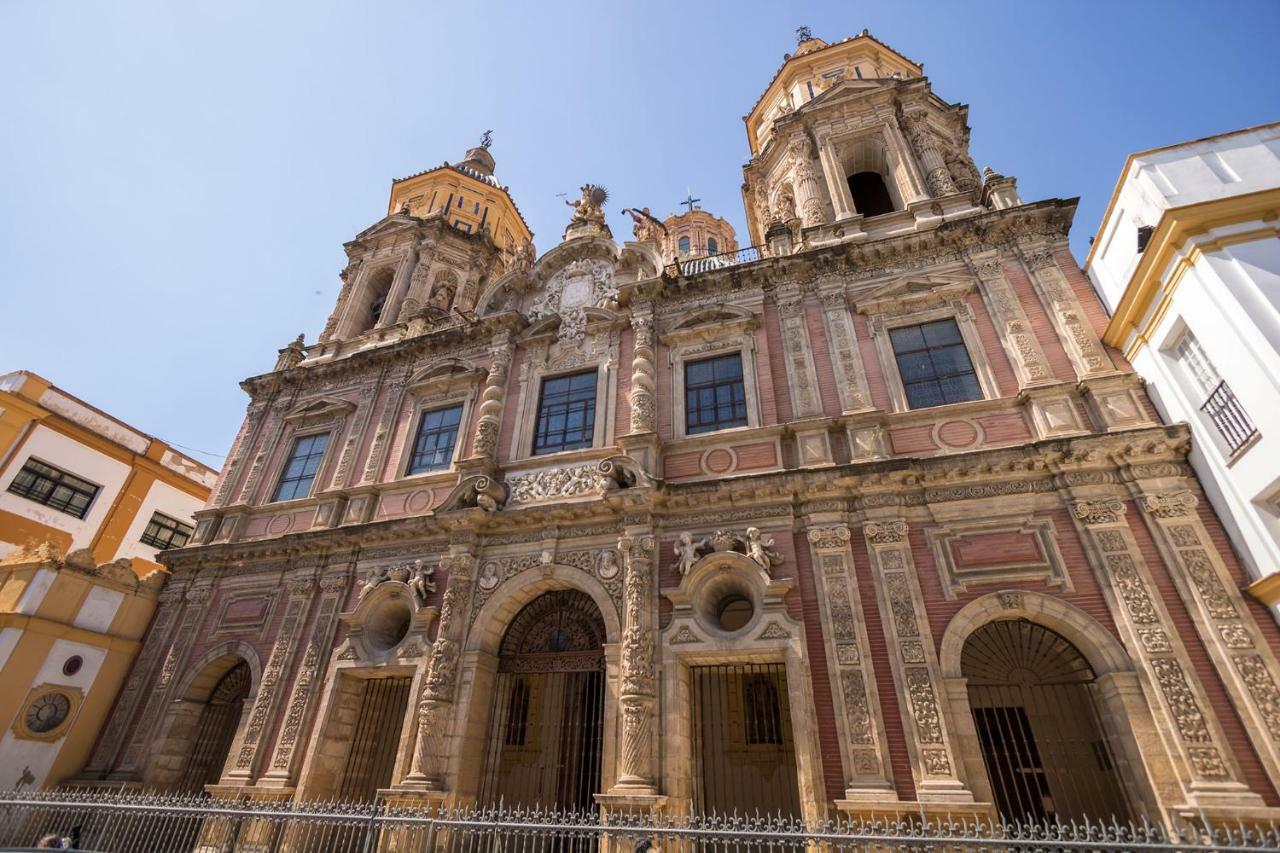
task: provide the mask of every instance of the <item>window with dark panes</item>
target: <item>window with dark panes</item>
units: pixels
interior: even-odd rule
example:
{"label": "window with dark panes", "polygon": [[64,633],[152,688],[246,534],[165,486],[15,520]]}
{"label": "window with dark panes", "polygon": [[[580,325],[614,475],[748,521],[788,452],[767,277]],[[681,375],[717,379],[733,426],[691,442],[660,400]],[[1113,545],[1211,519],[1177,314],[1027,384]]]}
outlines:
{"label": "window with dark panes", "polygon": [[545,379],[542,384],[538,408],[533,450],[534,455],[550,453],[572,449],[591,447],[593,442],[597,375],[596,370],[572,375]]}
{"label": "window with dark panes", "polygon": [[419,426],[407,472],[413,474],[446,468],[451,464],[459,428],[462,406],[457,405],[449,407],[423,412]]}
{"label": "window with dark panes", "polygon": [[29,458],[7,488],[12,493],[81,519],[85,516],[100,487],[94,484],[33,458]]}
{"label": "window with dark panes", "polygon": [[156,548],[164,549],[183,547],[188,541],[193,532],[193,527],[169,517],[159,512],[155,512],[145,529],[141,537],[143,543]]}
{"label": "window with dark panes", "polygon": [[273,500],[280,501],[306,497],[310,494],[312,486],[323,458],[329,435],[326,433],[301,437],[296,440],[289,458],[281,475]]}
{"label": "window with dark panes", "polygon": [[909,406],[914,409],[981,399],[983,395],[955,319],[946,319],[913,326],[890,329],[890,337]]}
{"label": "window with dark panes", "polygon": [[733,354],[687,363],[684,367],[686,414],[686,434],[690,435],[745,425],[748,423],[741,354]]}
{"label": "window with dark panes", "polygon": [[679,238],[678,243],[678,251],[681,256],[685,256],[689,254],[691,249],[690,237],[684,236]]}

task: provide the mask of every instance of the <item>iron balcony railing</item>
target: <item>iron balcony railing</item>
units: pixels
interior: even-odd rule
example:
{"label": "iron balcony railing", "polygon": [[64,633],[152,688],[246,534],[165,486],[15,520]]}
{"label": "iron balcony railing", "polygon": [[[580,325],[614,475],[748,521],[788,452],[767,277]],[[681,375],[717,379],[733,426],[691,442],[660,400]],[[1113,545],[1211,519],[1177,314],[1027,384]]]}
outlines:
{"label": "iron balcony railing", "polygon": [[674,262],[667,266],[665,272],[672,277],[682,276],[686,277],[702,273],[754,262],[766,257],[766,252],[762,247],[750,246],[733,251],[704,256],[676,258]]}
{"label": "iron balcony railing", "polygon": [[1226,382],[1222,381],[1209,396],[1201,408],[1209,417],[1228,446],[1229,452],[1233,454],[1239,450],[1253,438],[1257,431],[1244,409]]}
{"label": "iron balcony railing", "polygon": [[764,815],[714,817],[585,813],[511,809],[428,810],[393,806],[383,802],[262,802],[119,792],[34,791],[0,793],[0,848],[49,847],[101,851],[345,851],[429,851],[433,853],[637,853],[656,850],[683,853],[850,853],[867,850],[1045,851],[1260,851],[1280,848],[1280,826],[1246,820],[1209,826],[1194,820],[1176,827],[1143,823],[1094,822],[1015,824],[904,815],[885,821],[816,820]]}

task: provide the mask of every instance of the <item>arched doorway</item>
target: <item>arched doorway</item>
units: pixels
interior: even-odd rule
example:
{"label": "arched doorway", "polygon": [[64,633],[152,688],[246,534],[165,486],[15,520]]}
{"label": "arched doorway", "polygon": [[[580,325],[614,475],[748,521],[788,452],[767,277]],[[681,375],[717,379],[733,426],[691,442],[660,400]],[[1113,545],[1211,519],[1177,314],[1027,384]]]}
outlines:
{"label": "arched doorway", "polygon": [[556,590],[542,595],[525,605],[510,623],[499,648],[497,678],[495,684],[479,794],[481,804],[551,808],[579,811],[591,810],[600,785],[603,720],[605,623],[591,596],[576,590]]}
{"label": "arched doorway", "polygon": [[201,793],[205,785],[216,784],[220,779],[242,714],[244,702],[249,693],[252,681],[252,673],[247,662],[240,660],[221,677],[212,689],[207,702],[200,711],[189,759],[178,786],[180,792]]}
{"label": "arched doorway", "polygon": [[1123,784],[1116,773],[1114,752],[1101,726],[1095,698],[1096,673],[1079,650],[1063,636],[1037,623],[1018,619],[993,621],[974,631],[965,641],[961,655],[961,671],[966,680],[973,719],[996,805],[1003,820],[1022,822],[1069,821],[1083,818],[1128,820],[1132,813]]}

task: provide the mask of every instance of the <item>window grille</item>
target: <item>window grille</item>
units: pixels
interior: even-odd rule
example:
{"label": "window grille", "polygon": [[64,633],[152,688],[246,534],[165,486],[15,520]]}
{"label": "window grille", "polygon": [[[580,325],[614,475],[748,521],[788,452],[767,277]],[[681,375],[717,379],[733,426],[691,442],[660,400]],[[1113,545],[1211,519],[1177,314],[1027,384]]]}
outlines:
{"label": "window grille", "polygon": [[918,325],[901,327],[890,330],[890,337],[909,407],[914,409],[982,399],[982,392],[955,319],[946,319]]}
{"label": "window grille", "polygon": [[295,442],[292,451],[283,471],[273,498],[274,502],[308,497],[327,447],[328,433],[299,437]]}
{"label": "window grille", "polygon": [[407,473],[413,474],[447,468],[451,464],[457,437],[462,409],[461,404],[449,407],[424,412],[421,418]]}
{"label": "window grille", "polygon": [[80,519],[84,518],[100,487],[92,483],[30,457],[8,487],[8,491]]}
{"label": "window grille", "polygon": [[690,435],[747,425],[748,421],[741,354],[735,353],[685,364],[686,434]]}
{"label": "window grille", "polygon": [[141,537],[141,541],[145,544],[160,549],[178,548],[186,545],[193,532],[193,527],[169,517],[159,512],[155,512],[146,527]]}
{"label": "window grille", "polygon": [[591,447],[593,442],[597,375],[595,370],[582,373],[545,379],[542,384],[533,449],[534,456],[566,450]]}

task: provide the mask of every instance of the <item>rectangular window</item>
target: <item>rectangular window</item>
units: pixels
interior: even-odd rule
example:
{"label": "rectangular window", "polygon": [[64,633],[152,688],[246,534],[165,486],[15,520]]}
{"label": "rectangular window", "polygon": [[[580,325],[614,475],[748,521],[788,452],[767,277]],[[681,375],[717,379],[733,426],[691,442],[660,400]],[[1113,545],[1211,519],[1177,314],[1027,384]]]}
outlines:
{"label": "rectangular window", "polygon": [[141,536],[141,541],[145,544],[160,549],[178,548],[184,546],[188,541],[193,532],[193,527],[169,517],[159,512],[155,512]]}
{"label": "rectangular window", "polygon": [[690,435],[748,425],[746,399],[741,357],[739,353],[686,363],[684,369],[686,413],[686,434]]}
{"label": "rectangular window", "polygon": [[1184,371],[1201,395],[1207,397],[1223,380],[1200,344],[1197,338],[1188,328],[1179,338],[1174,348],[1174,354],[1183,367]]}
{"label": "rectangular window", "polygon": [[297,438],[288,461],[285,466],[273,498],[274,502],[308,497],[323,458],[329,435],[326,433]]}
{"label": "rectangular window", "polygon": [[457,437],[462,409],[461,404],[451,407],[424,412],[421,418],[407,473],[413,474],[447,468],[451,464]]}
{"label": "rectangular window", "polygon": [[538,455],[572,449],[591,447],[593,442],[597,375],[596,370],[567,376],[545,379],[542,384],[533,449],[533,454]]}
{"label": "rectangular window", "polygon": [[918,325],[890,329],[890,336],[895,356],[910,408],[921,408],[981,399],[982,392],[956,322],[952,318]]}
{"label": "rectangular window", "polygon": [[84,518],[100,487],[94,484],[30,457],[9,486],[8,491],[80,519]]}

